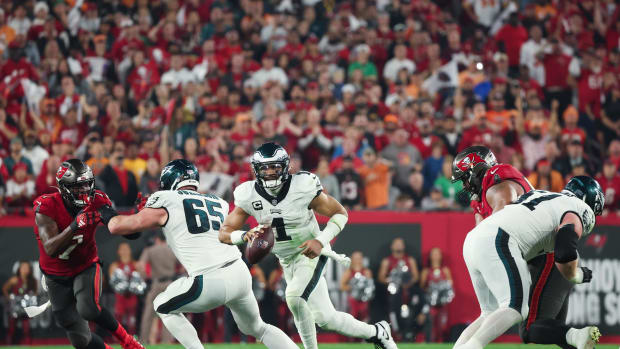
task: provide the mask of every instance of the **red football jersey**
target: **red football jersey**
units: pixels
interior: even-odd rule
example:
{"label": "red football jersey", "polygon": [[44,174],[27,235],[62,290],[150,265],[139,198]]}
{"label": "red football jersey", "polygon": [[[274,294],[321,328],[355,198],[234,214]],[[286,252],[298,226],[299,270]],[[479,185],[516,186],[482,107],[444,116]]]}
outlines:
{"label": "red football jersey", "polygon": [[[37,240],[40,256],[39,263],[43,272],[47,274],[61,276],[72,276],[76,275],[90,266],[99,260],[97,252],[97,248],[95,240],[95,226],[88,227],[87,229],[75,231],[73,237],[73,243],[66,248],[58,257],[50,257],[45,251],[39,235],[38,227],[35,224],[35,233]],[[53,219],[56,223],[60,233],[69,226],[74,219],[65,207],[60,192],[50,194],[46,194],[39,197],[34,201],[34,208],[35,212],[45,215]],[[105,205],[113,205],[105,193],[96,189],[93,201],[88,210],[93,211]]]}
{"label": "red football jersey", "polygon": [[484,176],[482,183],[482,187],[481,200],[478,204],[481,215],[486,218],[493,213],[492,209],[486,199],[487,190],[494,185],[506,180],[510,180],[515,182],[522,186],[525,193],[535,189],[533,187],[521,172],[509,164],[497,164],[489,169]]}

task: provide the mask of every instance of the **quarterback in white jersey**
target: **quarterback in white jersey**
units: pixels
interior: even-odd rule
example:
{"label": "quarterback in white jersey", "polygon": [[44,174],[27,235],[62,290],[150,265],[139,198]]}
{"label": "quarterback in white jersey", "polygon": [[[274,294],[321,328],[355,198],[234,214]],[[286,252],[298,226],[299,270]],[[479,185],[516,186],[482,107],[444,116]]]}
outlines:
{"label": "quarterback in white jersey", "polygon": [[[590,282],[593,273],[588,268],[579,266],[577,247],[577,241],[591,232],[595,222],[595,216],[602,213],[604,202],[604,195],[598,182],[588,176],[578,176],[571,179],[561,193],[556,193],[540,190],[531,191],[521,196],[517,200],[485,219],[467,235],[463,248],[463,254],[481,309],[482,322],[477,321],[464,330],[455,348],[480,349],[502,334],[512,326],[527,317],[531,276],[527,266],[527,261],[541,254],[554,252],[555,264],[562,275],[568,280],[576,284]],[[589,340],[583,342],[578,349],[591,349],[600,337],[600,333],[596,327],[589,327]],[[566,336],[575,335],[569,330]]]}
{"label": "quarterback in white jersey", "polygon": [[[305,348],[316,349],[317,344],[315,324],[325,329],[338,332],[347,336],[367,339],[382,348],[393,349],[397,348],[392,338],[389,324],[384,321],[371,325],[358,321],[349,314],[336,311],[329,297],[326,281],[322,273],[328,257],[339,258],[331,249],[330,242],[344,227],[348,218],[347,213],[343,206],[332,197],[323,192],[321,184],[317,176],[307,171],[289,175],[289,157],[284,148],[274,143],[266,143],[257,149],[252,158],[252,166],[257,179],[243,183],[234,190],[235,208],[225,220],[220,235],[221,242],[233,244],[242,244],[253,236],[256,230],[247,232],[240,230],[249,216],[255,217],[259,224],[258,230],[263,226],[268,225],[275,229],[275,243],[272,251],[279,258],[287,285],[286,292],[286,300]],[[314,212],[331,218],[324,229],[320,230]]]}
{"label": "quarterback in white jersey", "polygon": [[258,305],[251,288],[251,278],[248,268],[241,259],[241,255],[237,247],[221,243],[218,236],[221,227],[228,213],[229,207],[228,203],[216,196],[196,192],[199,185],[198,169],[188,160],[173,160],[163,170],[160,177],[160,190],[149,197],[143,209],[133,215],[119,215],[109,206],[100,210],[101,218],[112,234],[130,235],[145,229],[161,227],[170,247],[190,276],[178,279],[169,285],[153,302],[156,311],[166,327],[185,348],[204,349],[195,330],[182,313],[186,312],[199,313],[224,305],[230,309],[241,332],[253,336],[272,349],[292,349],[298,347],[280,329],[264,323],[260,317]]}

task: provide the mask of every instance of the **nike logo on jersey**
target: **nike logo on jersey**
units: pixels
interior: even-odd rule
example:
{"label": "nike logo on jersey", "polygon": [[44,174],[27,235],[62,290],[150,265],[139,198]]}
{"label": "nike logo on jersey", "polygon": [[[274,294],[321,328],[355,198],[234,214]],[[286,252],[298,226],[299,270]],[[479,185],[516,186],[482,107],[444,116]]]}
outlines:
{"label": "nike logo on jersey", "polygon": [[496,170],[497,172],[497,168],[494,169],[490,172],[492,175],[495,174]]}

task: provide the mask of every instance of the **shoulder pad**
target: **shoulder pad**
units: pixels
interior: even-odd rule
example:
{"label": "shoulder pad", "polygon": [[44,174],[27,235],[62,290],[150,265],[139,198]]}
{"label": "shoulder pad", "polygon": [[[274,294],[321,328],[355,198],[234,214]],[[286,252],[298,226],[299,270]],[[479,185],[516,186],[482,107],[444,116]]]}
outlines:
{"label": "shoulder pad", "polygon": [[254,189],[254,187],[255,181],[247,181],[240,184],[235,188],[233,194],[235,202],[236,201],[243,201],[248,200],[251,196]]}
{"label": "shoulder pad", "polygon": [[169,201],[170,196],[174,194],[174,191],[171,191],[165,190],[163,191],[158,191],[150,195],[145,205],[145,208],[161,208],[165,206],[167,201]]}
{"label": "shoulder pad", "polygon": [[292,180],[295,181],[294,185],[296,190],[302,191],[315,192],[322,189],[322,184],[321,186],[320,180],[317,175],[310,172],[304,171],[299,171],[298,173],[294,174]]}
{"label": "shoulder pad", "polygon": [[94,200],[95,205],[99,206],[108,205],[112,206],[112,203],[107,194],[99,190],[95,190],[94,196],[93,200]]}

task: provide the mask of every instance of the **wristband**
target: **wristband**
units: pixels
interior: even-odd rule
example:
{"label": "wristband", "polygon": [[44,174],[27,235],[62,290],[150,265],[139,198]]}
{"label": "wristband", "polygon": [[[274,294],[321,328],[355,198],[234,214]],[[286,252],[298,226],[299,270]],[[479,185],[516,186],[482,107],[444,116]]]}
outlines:
{"label": "wristband", "polygon": [[244,243],[244,238],[247,232],[242,230],[237,230],[232,232],[231,231],[231,236],[230,236],[232,244],[236,245],[240,245]]}
{"label": "wristband", "polygon": [[569,281],[575,284],[581,284],[583,281],[584,274],[582,268],[577,268],[576,271],[575,276],[571,279]]}
{"label": "wristband", "polygon": [[328,222],[325,228],[314,238],[321,243],[323,247],[327,246],[333,238],[335,238],[342,230],[346,224],[348,219],[347,215],[339,214],[339,213],[332,216]]}
{"label": "wristband", "polygon": [[77,220],[76,222],[75,218],[70,224],[69,226],[72,232],[74,232],[78,230]]}
{"label": "wristband", "polygon": [[104,205],[106,206],[102,206],[99,210],[99,214],[100,212],[102,222],[106,225],[107,225],[112,218],[118,215],[119,215],[117,211],[110,206],[108,205]]}

